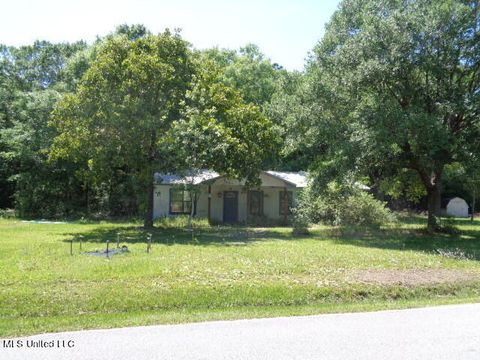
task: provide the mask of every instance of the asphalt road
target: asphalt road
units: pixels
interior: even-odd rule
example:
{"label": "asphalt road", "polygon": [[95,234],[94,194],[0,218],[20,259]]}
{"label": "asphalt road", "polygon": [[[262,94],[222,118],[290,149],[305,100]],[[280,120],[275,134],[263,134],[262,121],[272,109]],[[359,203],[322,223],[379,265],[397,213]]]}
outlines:
{"label": "asphalt road", "polygon": [[[155,360],[173,359],[204,360],[225,359],[272,359],[276,360],[291,359],[369,359],[436,359],[480,359],[480,304],[468,304],[405,310],[279,318],[210,322],[190,324],[137,327],[106,330],[96,330],[47,334],[15,339],[22,341],[23,348],[5,348],[4,339],[0,339],[0,360],[68,359],[96,360],[105,359],[120,360],[124,359]],[[27,341],[44,341],[44,345],[54,340],[55,348],[26,348]],[[75,347],[68,348],[69,343]]]}

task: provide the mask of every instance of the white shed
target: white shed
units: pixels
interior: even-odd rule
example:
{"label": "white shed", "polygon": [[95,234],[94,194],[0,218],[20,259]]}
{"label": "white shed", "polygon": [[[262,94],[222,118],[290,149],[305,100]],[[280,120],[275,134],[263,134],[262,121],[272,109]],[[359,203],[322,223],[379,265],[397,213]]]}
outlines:
{"label": "white shed", "polygon": [[451,199],[448,203],[446,207],[446,212],[448,216],[461,217],[468,217],[468,210],[469,208],[467,203],[464,199],[457,197]]}

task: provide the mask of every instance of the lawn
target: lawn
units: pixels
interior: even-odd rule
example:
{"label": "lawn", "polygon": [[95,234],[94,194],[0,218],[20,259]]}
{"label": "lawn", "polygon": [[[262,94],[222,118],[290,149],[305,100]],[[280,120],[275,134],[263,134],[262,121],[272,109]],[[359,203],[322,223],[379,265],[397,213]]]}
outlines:
{"label": "lawn", "polygon": [[[392,225],[380,230],[343,229],[316,227],[309,236],[292,236],[290,228],[211,227],[199,220],[193,234],[184,229],[182,221],[157,223],[158,227],[153,233],[151,252],[147,253],[146,234],[137,222],[77,222],[62,224],[42,224],[26,222],[16,219],[0,219],[0,337],[56,331],[207,320],[371,310],[463,302],[480,301],[480,221],[456,220],[460,234],[431,236],[421,230],[424,225],[424,218],[405,218],[397,225]],[[127,245],[130,251],[107,258],[81,254],[79,248],[82,238],[82,251],[104,250],[107,239],[115,249],[117,233],[120,233],[120,245]],[[73,240],[74,255],[70,256],[70,240]]]}

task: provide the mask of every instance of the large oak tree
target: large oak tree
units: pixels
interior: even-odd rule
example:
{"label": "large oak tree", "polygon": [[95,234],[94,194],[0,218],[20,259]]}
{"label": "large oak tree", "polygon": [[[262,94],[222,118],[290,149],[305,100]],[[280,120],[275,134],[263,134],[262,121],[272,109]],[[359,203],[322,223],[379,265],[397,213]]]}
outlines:
{"label": "large oak tree", "polygon": [[54,114],[54,124],[58,132],[52,151],[52,158],[74,157],[78,161],[88,162],[91,172],[97,176],[111,176],[110,168],[118,168],[134,177],[141,186],[146,189],[146,206],[145,227],[153,226],[153,209],[154,171],[186,172],[189,167],[207,167],[228,176],[245,178],[250,182],[254,182],[262,163],[275,141],[270,121],[263,116],[257,106],[245,103],[240,93],[222,82],[221,71],[213,62],[194,57],[187,43],[178,36],[167,31],[159,35],[146,34],[135,38],[119,35],[109,37],[98,47],[95,59],[78,84],[75,92],[64,97],[59,103]]}
{"label": "large oak tree", "polygon": [[[445,165],[455,162],[467,162],[471,155],[479,153],[480,93],[480,22],[477,1],[451,0],[344,0],[328,25],[324,37],[315,48],[307,66],[305,86],[299,102],[307,105],[300,122],[294,125],[296,130],[308,129],[302,140],[302,144],[318,150],[316,166],[345,177],[347,170],[358,175],[373,174],[380,178],[399,176],[405,171],[415,171],[425,190],[428,200],[428,227],[435,231],[440,207],[441,183]],[[336,172],[333,168],[342,169]]]}
{"label": "large oak tree", "polygon": [[119,168],[135,177],[146,190],[146,209],[145,226],[151,228],[153,219],[153,172],[161,169],[162,161],[168,155],[159,151],[163,136],[179,116],[186,92],[190,85],[193,71],[188,44],[177,35],[167,31],[156,36],[150,35],[133,39],[125,35],[117,35],[108,37],[97,51],[96,58],[83,76],[75,92],[64,97],[59,103],[54,114],[54,124],[59,133],[54,142],[52,153],[53,157],[73,157],[87,161],[94,173],[112,174],[106,169]]}

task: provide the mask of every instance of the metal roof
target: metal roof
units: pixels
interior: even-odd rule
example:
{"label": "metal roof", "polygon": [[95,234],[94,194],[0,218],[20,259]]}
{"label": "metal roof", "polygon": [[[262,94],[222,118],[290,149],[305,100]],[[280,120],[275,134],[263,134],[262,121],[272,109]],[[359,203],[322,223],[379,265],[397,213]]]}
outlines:
{"label": "metal roof", "polygon": [[159,184],[191,184],[195,185],[200,184],[206,181],[214,179],[220,177],[218,173],[208,170],[201,170],[197,171],[188,171],[185,175],[173,174],[168,173],[168,174],[155,173],[154,176],[155,182]]}
{"label": "metal roof", "polygon": [[[173,174],[167,174],[155,173],[154,177],[157,184],[173,185],[188,184],[198,185],[207,181],[222,177],[221,175],[216,172],[209,170],[201,170],[197,171],[188,171],[185,175]],[[264,173],[288,183],[296,187],[302,188],[307,185],[307,173],[302,171],[298,172],[263,171],[262,172]]]}
{"label": "metal roof", "polygon": [[270,171],[265,171],[265,173],[269,174],[275,177],[285,181],[294,185],[297,187],[302,187],[302,188],[307,186],[307,173],[303,171],[297,172],[290,172]]}

